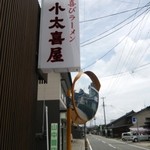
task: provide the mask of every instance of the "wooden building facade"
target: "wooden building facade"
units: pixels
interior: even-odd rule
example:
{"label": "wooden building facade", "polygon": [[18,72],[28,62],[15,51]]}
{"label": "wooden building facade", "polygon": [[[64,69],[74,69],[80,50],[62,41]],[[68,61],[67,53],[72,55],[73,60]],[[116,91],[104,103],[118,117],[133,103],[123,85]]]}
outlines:
{"label": "wooden building facade", "polygon": [[35,146],[35,118],[36,112],[37,90],[37,85],[39,76],[37,72],[37,63],[39,28],[39,16],[40,8],[37,0],[0,0],[0,150],[33,150]]}

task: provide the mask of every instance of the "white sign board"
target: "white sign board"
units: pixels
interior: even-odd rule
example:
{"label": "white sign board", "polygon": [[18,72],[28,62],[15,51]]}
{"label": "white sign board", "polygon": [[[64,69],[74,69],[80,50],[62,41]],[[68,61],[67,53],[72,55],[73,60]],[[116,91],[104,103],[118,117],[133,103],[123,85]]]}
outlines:
{"label": "white sign board", "polygon": [[79,11],[78,0],[44,0],[42,1],[41,10],[41,17],[40,34],[39,53],[38,68],[42,70],[44,73],[48,73],[52,71],[59,72],[69,72],[80,71],[80,59],[79,38]]}

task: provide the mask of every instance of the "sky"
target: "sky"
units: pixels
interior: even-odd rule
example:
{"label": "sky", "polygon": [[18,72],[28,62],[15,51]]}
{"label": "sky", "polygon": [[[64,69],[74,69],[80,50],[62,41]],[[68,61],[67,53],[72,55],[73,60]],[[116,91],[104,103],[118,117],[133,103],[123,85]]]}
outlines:
{"label": "sky", "polygon": [[[101,88],[99,92],[99,106],[94,120],[90,121],[90,124],[104,124],[103,101],[103,96],[104,98],[106,115],[106,124],[120,117],[133,110],[136,112],[141,110],[150,105],[150,32],[150,8],[148,0],[100,0],[79,0],[80,39],[81,65],[82,71],[92,71],[98,78],[101,84]],[[72,73],[73,80],[76,74],[77,73]]]}
{"label": "sky", "polygon": [[[104,98],[106,115],[106,124],[120,117],[133,110],[136,112],[141,110],[150,105],[150,5],[148,0],[83,0],[79,0],[79,14],[80,36],[80,41],[81,71],[92,71],[98,78],[101,84],[101,88],[99,92],[99,106],[95,118],[88,123],[89,125],[98,124],[96,125],[104,124],[103,101],[103,96]],[[76,73],[72,73],[72,80],[78,74]]]}

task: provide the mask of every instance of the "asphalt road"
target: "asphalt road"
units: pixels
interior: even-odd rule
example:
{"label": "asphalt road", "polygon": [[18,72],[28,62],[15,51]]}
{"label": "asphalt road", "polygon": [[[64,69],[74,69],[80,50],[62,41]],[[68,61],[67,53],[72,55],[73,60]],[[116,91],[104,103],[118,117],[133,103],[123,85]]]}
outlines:
{"label": "asphalt road", "polygon": [[90,149],[91,150],[150,150],[150,149],[135,145],[134,143],[130,142],[125,142],[118,140],[107,138],[96,135],[87,135],[88,142]]}

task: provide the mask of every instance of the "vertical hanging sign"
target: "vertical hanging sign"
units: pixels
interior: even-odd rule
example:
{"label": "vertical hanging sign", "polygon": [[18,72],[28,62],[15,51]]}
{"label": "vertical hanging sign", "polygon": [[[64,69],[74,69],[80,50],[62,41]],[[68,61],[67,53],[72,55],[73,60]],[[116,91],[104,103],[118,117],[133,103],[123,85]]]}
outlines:
{"label": "vertical hanging sign", "polygon": [[51,143],[50,141],[51,144],[50,149],[53,150],[57,150],[58,146],[58,124],[56,123],[52,123],[51,126]]}
{"label": "vertical hanging sign", "polygon": [[41,17],[40,34],[39,53],[38,68],[42,70],[45,73],[47,73],[53,70],[53,71],[60,72],[70,72],[77,71],[77,73],[80,69],[80,60],[79,39],[79,13],[78,0],[44,0],[42,1],[41,12]]}

